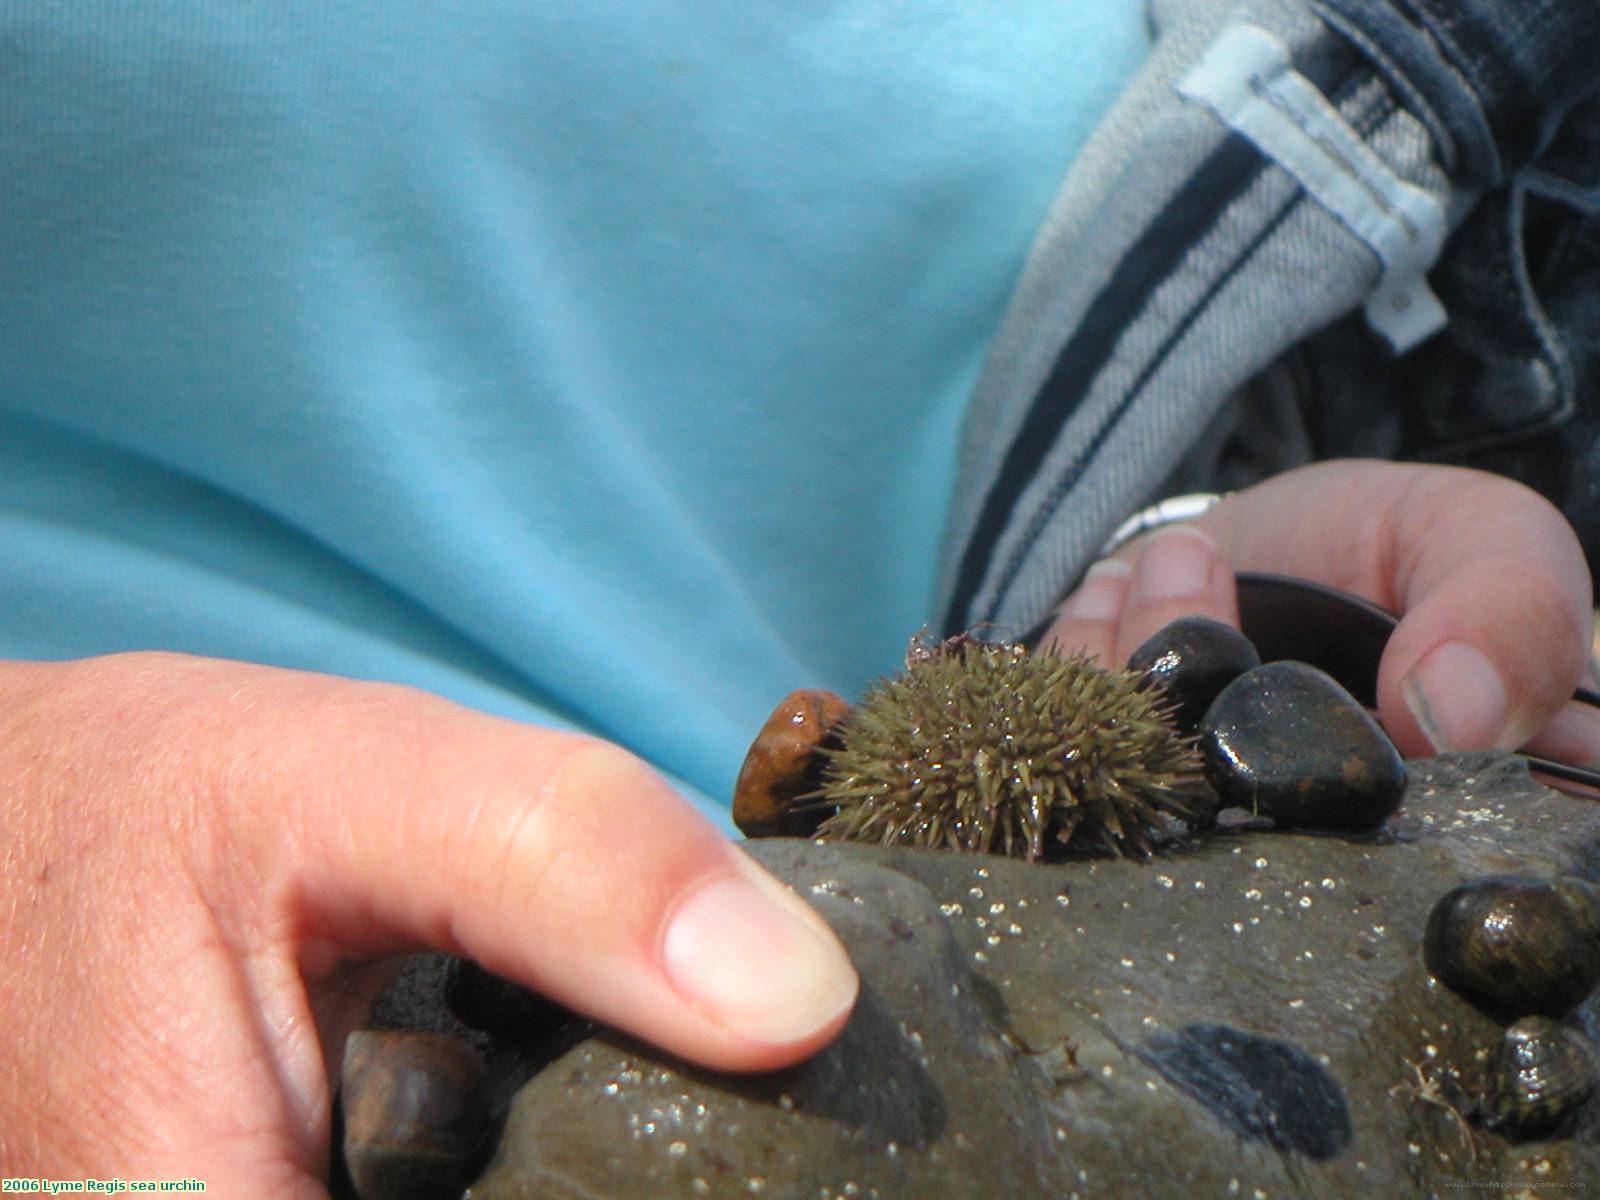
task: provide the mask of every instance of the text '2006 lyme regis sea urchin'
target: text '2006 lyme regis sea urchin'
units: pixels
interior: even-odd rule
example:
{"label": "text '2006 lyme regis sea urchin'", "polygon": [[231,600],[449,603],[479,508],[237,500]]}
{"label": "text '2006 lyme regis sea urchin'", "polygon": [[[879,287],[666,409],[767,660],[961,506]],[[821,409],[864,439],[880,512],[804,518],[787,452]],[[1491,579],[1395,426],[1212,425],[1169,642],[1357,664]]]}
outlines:
{"label": "text '2006 lyme regis sea urchin'", "polygon": [[941,643],[923,635],[913,639],[904,671],[875,683],[818,750],[825,758],[820,787],[807,797],[838,808],[818,829],[818,836],[879,843],[1000,853],[1032,860],[1067,846],[1146,854],[1169,818],[1192,818],[1201,785],[1194,741],[1176,732],[1168,697],[1137,671],[1109,671],[1082,654],[1030,653],[1020,644],[989,642],[962,635]]}

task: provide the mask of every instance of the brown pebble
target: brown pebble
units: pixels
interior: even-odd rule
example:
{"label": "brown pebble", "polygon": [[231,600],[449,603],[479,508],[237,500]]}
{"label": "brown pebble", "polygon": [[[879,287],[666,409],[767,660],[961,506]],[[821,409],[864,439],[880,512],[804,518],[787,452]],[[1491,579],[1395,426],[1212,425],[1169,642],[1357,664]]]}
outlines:
{"label": "brown pebble", "polygon": [[818,749],[851,708],[838,694],[822,689],[796,689],[778,705],[753,742],[741,768],[734,791],[733,815],[736,826],[748,837],[809,836],[827,815],[824,810],[794,812],[796,798],[816,789],[825,757]]}
{"label": "brown pebble", "polygon": [[344,1122],[343,1157],[352,1185],[360,1200],[454,1200],[473,1179],[491,1146],[487,1070],[475,1050],[464,1042],[442,1034],[365,1030],[352,1033],[346,1042],[340,1098]]}

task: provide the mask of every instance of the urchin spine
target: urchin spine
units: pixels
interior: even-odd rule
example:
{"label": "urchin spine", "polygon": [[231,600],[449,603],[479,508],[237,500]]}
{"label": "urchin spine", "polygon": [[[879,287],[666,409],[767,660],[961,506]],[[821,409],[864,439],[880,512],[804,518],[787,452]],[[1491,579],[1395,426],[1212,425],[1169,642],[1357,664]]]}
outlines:
{"label": "urchin spine", "polygon": [[838,808],[819,830],[822,837],[1005,854],[1033,859],[1069,843],[1125,853],[1148,853],[1167,816],[1188,817],[1198,769],[1193,743],[1174,732],[1169,705],[1134,672],[1109,672],[1082,655],[1029,654],[1020,646],[962,640],[953,648],[910,663],[905,671],[878,682],[837,729],[839,745],[831,749],[817,798]]}

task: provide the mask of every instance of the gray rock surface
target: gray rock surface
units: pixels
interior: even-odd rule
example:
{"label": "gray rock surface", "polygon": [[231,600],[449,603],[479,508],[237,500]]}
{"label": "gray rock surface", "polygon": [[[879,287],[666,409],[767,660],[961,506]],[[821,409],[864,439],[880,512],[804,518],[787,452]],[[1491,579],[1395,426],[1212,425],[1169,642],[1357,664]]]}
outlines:
{"label": "gray rock surface", "polygon": [[[1416,762],[1403,808],[1375,838],[1259,833],[1214,834],[1198,848],[1141,862],[1096,860],[1036,865],[998,858],[773,839],[748,848],[811,901],[843,938],[864,978],[861,1003],[840,1040],[800,1067],[752,1078],[704,1073],[611,1033],[584,1040],[531,1077],[514,1098],[496,1157],[469,1193],[473,1200],[728,1197],[1062,1200],[1110,1197],[1461,1197],[1463,1185],[1499,1184],[1499,1195],[1552,1197],[1600,1182],[1600,1102],[1590,1102],[1571,1138],[1514,1146],[1459,1116],[1442,1081],[1453,1067],[1470,1090],[1480,1079],[1500,1026],[1428,976],[1419,947],[1432,903],[1462,880],[1490,873],[1595,875],[1600,866],[1600,806],[1541,788],[1513,757],[1471,754]],[[1600,1011],[1592,1000],[1575,1017],[1593,1033]]]}

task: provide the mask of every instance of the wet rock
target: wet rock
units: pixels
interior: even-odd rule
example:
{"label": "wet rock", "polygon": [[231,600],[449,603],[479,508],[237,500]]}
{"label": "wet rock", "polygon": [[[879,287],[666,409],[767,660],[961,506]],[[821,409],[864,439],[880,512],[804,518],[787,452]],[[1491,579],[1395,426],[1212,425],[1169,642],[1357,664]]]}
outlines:
{"label": "wet rock", "polygon": [[1242,1138],[1253,1139],[1318,1160],[1330,1159],[1348,1148],[1352,1135],[1348,1107],[1342,1086],[1317,1060],[1295,1045],[1225,1025],[1199,1023],[1168,1034],[1158,1034],[1128,1049],[1229,1126]]}
{"label": "wet rock", "polygon": [[797,798],[816,789],[826,760],[819,749],[851,706],[838,695],[823,689],[796,689],[779,704],[756,737],[742,765],[735,787],[732,812],[736,826],[748,837],[807,836],[819,826],[828,813],[820,807],[794,811]]}
{"label": "wet rock", "polygon": [[1244,673],[1222,691],[1202,721],[1201,748],[1207,778],[1226,806],[1242,807],[1283,825],[1361,830],[1376,827],[1397,810],[1406,787],[1406,766],[1386,735],[1360,705],[1329,675],[1302,662],[1272,662]]}
{"label": "wet rock", "polygon": [[509,980],[489,972],[471,960],[454,958],[450,963],[444,982],[444,1000],[450,1011],[465,1025],[515,1044],[529,1044],[548,1037],[571,1017],[563,1006]]}
{"label": "wet rock", "polygon": [[1188,734],[1196,731],[1210,706],[1225,687],[1243,673],[1261,665],[1260,655],[1246,636],[1230,626],[1205,616],[1187,616],[1169,623],[1136,649],[1128,660],[1128,669],[1141,672],[1164,691],[1174,705],[1174,718],[1179,729]]}
{"label": "wet rock", "polygon": [[346,1041],[340,1095],[343,1130],[343,1163],[359,1200],[443,1200],[457,1196],[482,1164],[489,1146],[489,1104],[486,1073],[482,1060],[468,1044],[441,1034],[367,1030],[353,1032]]}
{"label": "wet rock", "polygon": [[1495,876],[1464,882],[1444,895],[1431,911],[1424,941],[1425,960],[1430,970],[1449,986],[1507,1017],[1534,1015],[1561,1017],[1575,1008],[1600,985],[1600,889],[1576,877],[1551,880],[1511,876]]}
{"label": "wet rock", "polygon": [[1530,1017],[1519,1020],[1507,1028],[1492,1069],[1483,1105],[1485,1123],[1515,1141],[1549,1137],[1566,1125],[1595,1092],[1597,1067],[1594,1048],[1586,1037],[1548,1017]]}
{"label": "wet rock", "polygon": [[[824,914],[851,952],[866,982],[851,1020],[838,1040],[799,1068],[753,1077],[716,1076],[669,1062],[647,1048],[617,1036],[595,1039],[530,1081],[514,1104],[517,1137],[503,1140],[498,1163],[474,1188],[474,1196],[546,1195],[669,1196],[774,1194],[794,1197],[886,1186],[900,1164],[929,1154],[958,1171],[980,1173],[1003,1191],[1040,1194],[1065,1180],[1053,1158],[1041,1068],[1018,1052],[994,1017],[1002,1000],[969,972],[950,925],[929,890],[914,879],[849,850],[823,856],[819,871],[806,872],[804,894]],[[975,1089],[990,1098],[984,1111],[964,1110],[953,1129],[950,1096],[956,1088]],[[532,1137],[523,1136],[548,1115],[556,1122]],[[751,1141],[724,1136],[729,1131],[750,1130]],[[998,1143],[1009,1147],[997,1161],[990,1152]],[[561,1180],[582,1181],[570,1194]],[[757,842],[786,849],[793,842]],[[938,1194],[911,1190],[883,1195]]]}
{"label": "wet rock", "polygon": [[[1600,1103],[1582,1102],[1566,1116],[1572,1136],[1526,1149],[1439,1099],[1440,1072],[1482,1081],[1501,1026],[1428,975],[1419,948],[1432,903],[1465,875],[1577,875],[1600,860],[1600,807],[1542,789],[1508,756],[1466,755],[1415,763],[1406,805],[1382,838],[1355,840],[1295,833],[1203,835],[1193,851],[1150,859],[1027,863],[1002,857],[779,839],[748,843],[748,849],[810,900],[838,932],[864,977],[861,1003],[839,1040],[803,1065],[759,1076],[731,1076],[696,1069],[615,1033],[588,1038],[530,1078],[515,1097],[497,1154],[471,1192],[473,1200],[732,1197],[1058,1200],[1070,1196],[1165,1200],[1252,1194],[1334,1200],[1448,1195],[1465,1182],[1529,1177],[1553,1188],[1600,1178]],[[1587,1027],[1597,1016],[1592,1000],[1572,1020]]]}

